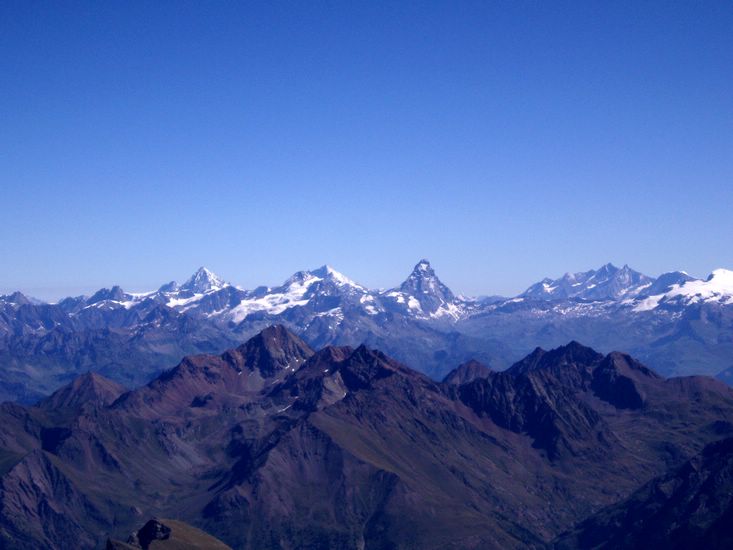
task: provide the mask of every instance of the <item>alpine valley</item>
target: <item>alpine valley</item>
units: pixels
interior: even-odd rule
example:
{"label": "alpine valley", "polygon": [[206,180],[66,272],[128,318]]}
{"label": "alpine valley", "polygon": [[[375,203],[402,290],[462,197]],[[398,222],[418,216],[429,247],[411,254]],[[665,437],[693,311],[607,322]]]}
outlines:
{"label": "alpine valley", "polygon": [[598,269],[540,281],[516,297],[468,298],[456,295],[437,277],[428,260],[421,260],[402,284],[389,290],[368,290],[328,266],[296,273],[280,286],[243,290],[202,267],[182,285],[171,282],[147,293],[129,293],[117,286],[102,289],[90,296],[69,297],[51,305],[16,293],[0,297],[0,399],[32,403],[89,370],[130,388],[144,384],[191,353],[219,353],[238,345],[269,325],[282,324],[316,349],[327,345],[368,346],[380,350],[437,381],[456,365],[474,359],[501,371],[538,346],[552,348],[576,339],[603,352],[627,351],[664,376],[698,374],[717,375],[728,382],[733,364],[733,272],[719,268],[703,281],[681,272],[665,273],[654,279],[625,266],[621,268],[608,264]]}

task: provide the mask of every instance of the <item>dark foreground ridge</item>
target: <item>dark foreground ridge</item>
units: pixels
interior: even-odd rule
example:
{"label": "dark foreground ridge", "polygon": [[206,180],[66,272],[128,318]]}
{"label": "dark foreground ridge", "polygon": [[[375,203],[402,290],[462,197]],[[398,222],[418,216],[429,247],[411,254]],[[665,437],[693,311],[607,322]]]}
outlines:
{"label": "dark foreground ridge", "polygon": [[[178,522],[186,522],[236,549],[537,548],[613,548],[681,544],[722,549],[730,541],[732,476],[733,392],[723,383],[706,377],[663,378],[622,352],[603,355],[575,342],[550,351],[538,349],[506,371],[496,372],[476,362],[465,363],[440,384],[373,349],[329,346],[316,351],[282,326],[272,326],[238,347],[219,355],[192,355],[145,386],[129,392],[97,375],[85,375],[32,408],[9,403],[0,406],[0,547],[23,549],[102,548],[109,537],[111,544],[143,544],[139,532],[166,535],[163,527],[139,529],[149,517],[177,518],[157,521],[175,536]],[[138,533],[138,542],[119,543],[132,532]]]}

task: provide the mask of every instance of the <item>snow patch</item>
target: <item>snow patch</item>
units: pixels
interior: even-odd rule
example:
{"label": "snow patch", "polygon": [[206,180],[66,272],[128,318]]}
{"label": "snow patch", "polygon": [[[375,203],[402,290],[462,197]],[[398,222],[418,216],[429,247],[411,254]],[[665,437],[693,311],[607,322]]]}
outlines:
{"label": "snow patch", "polygon": [[306,305],[311,299],[304,297],[311,285],[323,279],[310,274],[306,274],[302,280],[292,280],[285,286],[283,291],[269,294],[261,298],[249,299],[244,299],[229,312],[230,319],[235,322],[240,322],[253,313],[263,311],[273,315],[277,315],[291,308]]}

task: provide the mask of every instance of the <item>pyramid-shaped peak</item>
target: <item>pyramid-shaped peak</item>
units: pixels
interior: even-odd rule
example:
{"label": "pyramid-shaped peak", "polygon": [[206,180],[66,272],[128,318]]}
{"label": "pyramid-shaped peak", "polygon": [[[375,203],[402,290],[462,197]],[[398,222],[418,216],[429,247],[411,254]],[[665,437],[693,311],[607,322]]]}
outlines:
{"label": "pyramid-shaped peak", "polygon": [[106,406],[110,404],[127,390],[124,387],[96,373],[88,372],[79,376],[39,403],[39,407],[50,410],[56,410],[66,408],[76,408],[86,404]]}
{"label": "pyramid-shaped peak", "polygon": [[578,364],[589,365],[601,360],[604,356],[592,348],[583,345],[574,340],[567,344],[553,349],[545,354],[544,359],[549,365]]}
{"label": "pyramid-shaped peak", "polygon": [[422,259],[415,265],[407,281],[417,279],[438,279],[436,274],[429,261],[425,259]]}
{"label": "pyramid-shaped peak", "polygon": [[22,305],[32,304],[31,300],[19,291],[12,292],[12,294],[0,297],[0,299],[5,301],[19,306]]}
{"label": "pyramid-shaped peak", "polygon": [[197,293],[203,293],[214,290],[218,290],[229,285],[223,280],[207,268],[202,266],[180,287],[181,290],[185,290]]}
{"label": "pyramid-shaped peak", "polygon": [[281,324],[275,324],[265,328],[249,341],[256,342],[261,341],[263,345],[269,349],[273,349],[287,347],[293,347],[298,348],[306,353],[311,354],[312,350],[301,338]]}
{"label": "pyramid-shaped peak", "polygon": [[292,339],[300,339],[294,333],[290,331],[282,324],[275,324],[267,327],[260,331],[253,339],[259,338],[268,341],[273,340],[271,341],[283,342]]}
{"label": "pyramid-shaped peak", "polygon": [[269,377],[286,368],[295,369],[299,368],[314,352],[302,339],[283,326],[278,324],[266,328],[239,347],[224,354],[225,359],[232,361],[240,368],[247,368],[251,370],[258,370],[264,377]]}
{"label": "pyramid-shaped peak", "polygon": [[417,272],[420,273],[434,273],[429,260],[423,258],[416,264],[413,270],[413,273]]}
{"label": "pyramid-shaped peak", "polygon": [[571,340],[568,344],[560,346],[551,350],[549,353],[555,353],[559,356],[564,357],[584,357],[593,358],[600,355],[597,351],[590,347],[584,345],[575,340]]}
{"label": "pyramid-shaped peak", "polygon": [[[420,301],[424,311],[434,311],[441,303],[454,301],[455,297],[451,290],[439,280],[428,260],[422,258],[415,266],[412,272],[405,282],[400,286],[400,291],[415,297],[419,301]],[[427,297],[433,297],[435,303],[431,303],[426,310],[426,304],[422,303]]]}
{"label": "pyramid-shaped peak", "polygon": [[530,354],[523,359],[511,366],[507,371],[514,374],[521,374],[570,364],[593,365],[603,359],[603,355],[591,348],[583,345],[576,341],[572,341],[567,344],[548,351],[537,348]]}

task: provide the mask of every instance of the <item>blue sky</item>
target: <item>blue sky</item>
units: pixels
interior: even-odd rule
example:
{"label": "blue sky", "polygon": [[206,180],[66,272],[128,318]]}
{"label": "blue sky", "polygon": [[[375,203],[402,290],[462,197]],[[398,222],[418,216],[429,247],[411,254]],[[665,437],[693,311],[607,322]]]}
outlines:
{"label": "blue sky", "polygon": [[722,2],[38,2],[0,3],[0,196],[2,211],[0,292],[18,288],[41,297],[76,294],[116,282],[129,290],[149,289],[171,279],[182,280],[201,264],[246,287],[278,283],[295,271],[328,263],[367,286],[389,287],[403,280],[417,260],[427,256],[448,286],[468,294],[515,294],[543,276],[588,269],[612,260],[653,275],[679,268],[701,277],[717,267],[733,267],[733,2]]}

